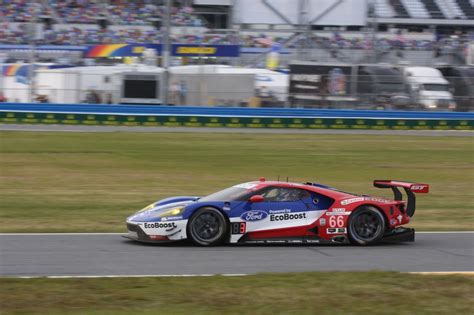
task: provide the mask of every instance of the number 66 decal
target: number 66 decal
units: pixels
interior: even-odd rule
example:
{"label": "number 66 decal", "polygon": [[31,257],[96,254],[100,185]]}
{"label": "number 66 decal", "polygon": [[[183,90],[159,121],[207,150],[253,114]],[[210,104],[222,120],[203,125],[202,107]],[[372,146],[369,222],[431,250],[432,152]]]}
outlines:
{"label": "number 66 decal", "polygon": [[339,228],[344,226],[344,216],[331,216],[329,219],[329,227],[333,228],[335,227],[339,227]]}

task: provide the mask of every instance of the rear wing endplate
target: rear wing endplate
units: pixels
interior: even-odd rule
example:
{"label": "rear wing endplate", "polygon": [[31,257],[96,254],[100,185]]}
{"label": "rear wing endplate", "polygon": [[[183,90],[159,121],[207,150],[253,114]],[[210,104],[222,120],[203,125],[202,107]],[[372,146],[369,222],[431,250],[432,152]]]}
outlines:
{"label": "rear wing endplate", "polygon": [[398,187],[402,187],[407,195],[407,206],[406,213],[411,217],[413,216],[415,211],[416,205],[416,198],[414,193],[429,193],[429,185],[427,184],[415,183],[402,181],[392,180],[375,180],[373,184],[378,188],[391,188],[394,194],[394,198],[397,202],[403,200],[403,196]]}

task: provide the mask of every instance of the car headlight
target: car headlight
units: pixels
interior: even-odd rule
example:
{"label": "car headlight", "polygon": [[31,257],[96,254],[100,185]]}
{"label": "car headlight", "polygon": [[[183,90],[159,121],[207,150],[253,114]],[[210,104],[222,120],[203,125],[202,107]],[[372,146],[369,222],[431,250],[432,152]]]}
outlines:
{"label": "car headlight", "polygon": [[137,212],[139,213],[149,210],[153,209],[155,204],[156,203],[153,203],[140,210]]}
{"label": "car headlight", "polygon": [[164,212],[159,214],[158,216],[162,218],[165,217],[175,216],[179,215],[183,213],[185,208],[184,206],[179,206],[181,207],[175,207],[168,210]]}

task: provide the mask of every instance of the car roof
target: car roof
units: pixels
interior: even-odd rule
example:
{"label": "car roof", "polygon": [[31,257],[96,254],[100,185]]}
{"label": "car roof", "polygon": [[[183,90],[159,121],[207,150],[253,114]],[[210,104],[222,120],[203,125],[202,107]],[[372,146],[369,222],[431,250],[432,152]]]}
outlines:
{"label": "car roof", "polygon": [[237,185],[236,186],[253,190],[258,190],[266,187],[273,186],[291,188],[297,188],[304,189],[325,195],[334,199],[342,199],[355,196],[354,194],[349,193],[341,191],[331,187],[316,183],[305,183],[307,184],[289,182],[275,181],[270,181],[263,180],[257,181],[249,182]]}

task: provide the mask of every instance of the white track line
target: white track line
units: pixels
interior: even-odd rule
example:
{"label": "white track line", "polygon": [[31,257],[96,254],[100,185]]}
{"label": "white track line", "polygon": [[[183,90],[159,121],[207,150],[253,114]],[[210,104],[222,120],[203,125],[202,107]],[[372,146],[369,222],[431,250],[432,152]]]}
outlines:
{"label": "white track line", "polygon": [[[74,236],[75,235],[79,236],[86,235],[126,235],[127,233],[126,232],[120,233],[111,233],[103,232],[105,233],[97,232],[92,232],[90,233],[86,232],[82,233],[78,232],[74,233],[54,233],[49,232],[45,233],[0,233],[0,236],[58,236],[63,235],[67,236],[68,235]],[[473,234],[474,232],[474,231],[422,231],[418,232],[414,232],[417,234]]]}
{"label": "white track line", "polygon": [[441,271],[437,272],[407,272],[410,274],[414,274],[431,275],[467,275],[474,276],[474,271]]}
{"label": "white track line", "polygon": [[138,278],[153,277],[157,278],[180,277],[209,277],[216,276],[235,277],[246,276],[249,274],[168,274],[164,274],[160,275],[62,275],[40,276],[6,276],[2,278],[10,278],[33,279],[39,278],[58,279],[65,279],[86,278]]}
{"label": "white track line", "polygon": [[470,234],[474,233],[474,231],[416,231],[415,234]]}
{"label": "white track line", "polygon": [[[249,276],[249,274],[161,274],[159,275],[60,275],[38,276],[0,276],[0,278],[7,278],[30,279],[73,279],[85,279],[108,278],[173,278],[201,277],[225,276],[223,277],[238,277]],[[435,275],[463,275],[474,276],[474,271],[441,271],[431,272],[425,271],[427,272],[400,272],[407,274]]]}
{"label": "white track line", "polygon": [[80,233],[82,232],[72,233],[60,233],[49,232],[45,233],[0,233],[0,236],[49,236],[72,235],[70,236],[79,235],[77,236],[86,235],[126,235],[127,233],[126,232],[120,233],[95,232],[87,233],[89,232]]}

